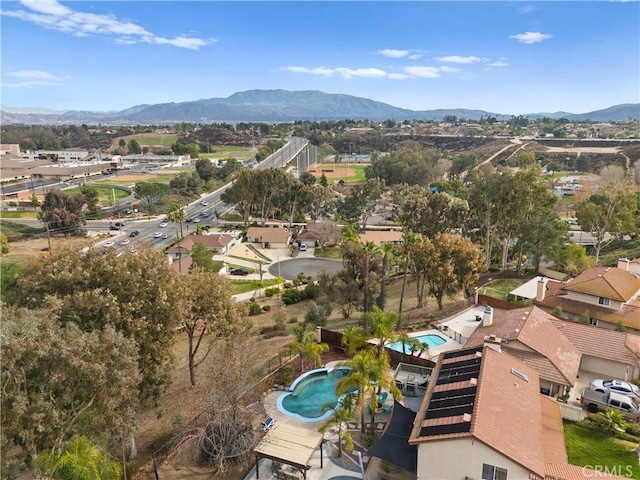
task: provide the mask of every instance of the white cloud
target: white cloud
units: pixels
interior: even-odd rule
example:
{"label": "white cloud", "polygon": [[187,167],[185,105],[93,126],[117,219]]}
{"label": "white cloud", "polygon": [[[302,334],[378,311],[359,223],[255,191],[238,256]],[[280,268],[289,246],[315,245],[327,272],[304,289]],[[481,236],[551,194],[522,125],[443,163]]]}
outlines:
{"label": "white cloud", "polygon": [[423,78],[436,78],[440,77],[439,69],[438,67],[422,66],[409,66],[404,68],[405,72],[413,76]]}
{"label": "white cloud", "polygon": [[388,49],[384,49],[376,52],[377,53],[383,56],[391,58],[401,58],[406,57],[411,53],[407,50]]}
{"label": "white cloud", "polygon": [[397,80],[401,80],[409,78],[411,78],[411,76],[406,74],[398,73],[390,73],[388,76],[389,79]]}
{"label": "white cloud", "polygon": [[451,73],[455,72],[459,72],[460,70],[459,68],[447,66],[438,67],[441,72]]}
{"label": "white cloud", "polygon": [[24,70],[20,71],[16,71],[3,73],[5,77],[20,79],[20,81],[14,82],[3,82],[1,86],[9,88],[34,88],[59,85],[64,79],[50,73],[38,70]]}
{"label": "white cloud", "polygon": [[518,13],[523,14],[527,14],[536,11],[536,7],[532,5],[526,5],[518,8]]}
{"label": "white cloud", "polygon": [[501,68],[502,67],[506,67],[509,65],[506,60],[502,59],[501,59],[499,60],[498,60],[486,63],[486,66],[491,67]]}
{"label": "white cloud", "polygon": [[33,23],[41,27],[71,34],[80,37],[85,37],[91,35],[103,35],[113,37],[116,43],[123,44],[145,43],[161,45],[170,45],[182,48],[196,50],[216,40],[212,39],[205,40],[199,38],[182,35],[172,38],[163,37],[149,32],[145,28],[130,21],[119,19],[112,15],[88,13],[74,10],[61,5],[55,0],[21,0],[21,4],[29,10],[2,10],[2,15],[20,19],[27,22]]}
{"label": "white cloud", "polygon": [[422,54],[416,53],[417,54],[412,54],[407,57],[408,58],[413,60],[420,59],[422,56]]}
{"label": "white cloud", "polygon": [[452,56],[436,57],[436,61],[443,63],[469,64],[476,63],[480,62],[481,58],[474,56],[468,56],[450,55]]}
{"label": "white cloud", "polygon": [[517,40],[522,43],[531,44],[538,43],[553,37],[553,34],[546,34],[538,32],[526,32],[521,34],[512,35],[509,37]]}
{"label": "white cloud", "polygon": [[362,68],[354,69],[343,67],[332,68],[322,67],[309,68],[297,66],[289,66],[282,69],[296,73],[304,73],[316,75],[321,75],[330,77],[336,75],[341,76],[346,79],[357,77],[380,78],[385,77],[388,75],[385,71],[375,68]]}

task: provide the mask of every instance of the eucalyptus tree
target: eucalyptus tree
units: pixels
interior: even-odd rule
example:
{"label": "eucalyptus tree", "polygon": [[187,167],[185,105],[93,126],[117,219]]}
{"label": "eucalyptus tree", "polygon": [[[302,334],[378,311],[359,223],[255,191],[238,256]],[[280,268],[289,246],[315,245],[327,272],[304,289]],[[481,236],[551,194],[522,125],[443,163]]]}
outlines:
{"label": "eucalyptus tree", "polygon": [[401,250],[404,257],[403,282],[402,285],[400,298],[398,311],[398,315],[396,329],[400,329],[402,318],[402,312],[405,293],[408,275],[409,266],[411,265],[411,253],[413,248],[419,241],[419,237],[414,233],[406,230],[403,234],[403,240]]}
{"label": "eucalyptus tree", "polygon": [[576,217],[581,226],[582,230],[590,233],[594,238],[595,264],[599,264],[600,251],[614,240],[626,234],[634,233],[637,229],[638,201],[632,187],[631,179],[625,179],[604,184],[599,187],[597,192],[578,204],[576,208]]}

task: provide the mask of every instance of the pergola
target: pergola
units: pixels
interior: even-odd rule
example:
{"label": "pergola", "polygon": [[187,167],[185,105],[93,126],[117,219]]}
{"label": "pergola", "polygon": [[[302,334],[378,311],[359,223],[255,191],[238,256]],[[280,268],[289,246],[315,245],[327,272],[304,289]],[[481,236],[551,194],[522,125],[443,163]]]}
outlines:
{"label": "pergola", "polygon": [[[305,480],[306,480],[307,470],[311,468],[310,461],[316,450],[321,444],[323,440],[323,434],[308,429],[280,423],[276,423],[266,434],[254,450],[256,455],[256,478],[259,479],[259,471],[258,464],[260,458],[267,458],[274,461],[290,465],[299,469],[303,472]],[[323,458],[322,449],[320,449],[320,466],[323,467]]]}

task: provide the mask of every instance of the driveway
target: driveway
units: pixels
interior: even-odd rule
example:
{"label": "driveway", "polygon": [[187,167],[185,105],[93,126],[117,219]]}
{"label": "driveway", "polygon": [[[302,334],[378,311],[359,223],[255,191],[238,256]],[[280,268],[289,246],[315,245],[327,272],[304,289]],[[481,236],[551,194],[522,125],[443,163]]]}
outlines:
{"label": "driveway", "polygon": [[310,257],[298,257],[296,258],[282,261],[269,266],[269,273],[275,276],[281,276],[287,280],[293,280],[302,272],[306,275],[316,278],[322,270],[326,270],[331,273],[335,273],[343,269],[342,261],[329,259]]}

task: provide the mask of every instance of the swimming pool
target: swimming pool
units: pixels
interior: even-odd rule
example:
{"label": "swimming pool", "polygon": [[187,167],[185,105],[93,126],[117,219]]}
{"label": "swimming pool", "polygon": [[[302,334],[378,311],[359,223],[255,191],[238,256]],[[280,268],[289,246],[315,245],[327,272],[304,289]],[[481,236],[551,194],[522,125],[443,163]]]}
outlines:
{"label": "swimming pool", "polygon": [[[422,342],[427,343],[430,349],[439,346],[446,344],[446,339],[441,336],[437,334],[426,334],[424,335],[416,336],[415,338]],[[395,351],[402,352],[403,342],[399,341],[392,343],[388,344],[385,346]],[[407,347],[406,349],[406,353],[410,353]]]}
{"label": "swimming pool", "polygon": [[327,404],[335,405],[338,401],[335,392],[335,387],[339,380],[349,374],[350,370],[346,368],[337,368],[333,369],[323,368],[305,373],[296,379],[290,387],[289,392],[285,393],[278,398],[277,404],[278,410],[301,421],[312,422],[322,421],[330,416],[332,410],[326,410],[322,408]]}

